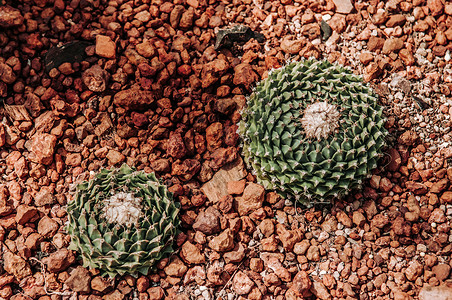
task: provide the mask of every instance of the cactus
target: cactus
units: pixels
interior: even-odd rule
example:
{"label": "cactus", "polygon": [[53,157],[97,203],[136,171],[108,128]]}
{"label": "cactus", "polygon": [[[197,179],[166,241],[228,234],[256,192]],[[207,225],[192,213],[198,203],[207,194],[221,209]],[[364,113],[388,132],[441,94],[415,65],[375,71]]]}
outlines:
{"label": "cactus", "polygon": [[68,218],[67,231],[71,238],[70,249],[80,253],[84,267],[99,269],[102,276],[108,275],[113,278],[116,274],[122,275],[127,274],[134,276],[140,274],[147,275],[149,270],[160,260],[173,252],[172,244],[177,233],[179,205],[173,202],[173,197],[166,187],[160,184],[153,173],[149,174],[129,168],[126,164],[119,169],[110,170],[102,170],[92,180],[78,184],[74,199],[68,203]]}
{"label": "cactus", "polygon": [[268,189],[278,190],[285,197],[292,196],[301,203],[308,204],[323,202],[342,197],[361,185],[363,181],[377,165],[377,161],[381,157],[387,131],[384,127],[383,109],[377,104],[377,96],[368,85],[363,83],[361,78],[344,67],[324,61],[310,59],[299,62],[293,62],[279,69],[270,71],[267,78],[261,81],[247,100],[247,107],[243,110],[238,132],[242,138],[244,160],[256,176],[258,182]]}

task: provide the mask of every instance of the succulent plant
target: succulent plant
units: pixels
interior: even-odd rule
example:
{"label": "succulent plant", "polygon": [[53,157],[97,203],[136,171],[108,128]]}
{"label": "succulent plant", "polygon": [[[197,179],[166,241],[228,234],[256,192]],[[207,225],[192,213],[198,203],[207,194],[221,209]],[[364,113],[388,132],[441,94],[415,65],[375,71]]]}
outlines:
{"label": "succulent plant", "polygon": [[173,196],[164,185],[161,185],[153,173],[149,174],[132,169],[124,164],[120,169],[108,170],[102,170],[92,179],[77,186],[74,199],[68,203],[68,219],[67,231],[71,237],[70,249],[79,252],[83,261],[83,266],[98,269],[103,276],[108,275],[113,278],[116,274],[122,275],[127,274],[135,276],[139,274],[147,275],[149,270],[160,260],[173,252],[172,245],[178,230],[179,221],[178,216],[179,204],[173,202]]}
{"label": "succulent plant", "polygon": [[277,190],[284,196],[292,196],[304,204],[323,202],[342,197],[351,190],[360,186],[363,181],[377,165],[377,161],[381,157],[387,131],[384,127],[383,109],[377,104],[378,97],[367,84],[364,84],[360,76],[339,65],[313,59],[290,63],[281,68],[270,71],[267,78],[258,83],[254,91],[247,99],[247,106],[243,111],[238,131],[243,141],[243,152],[245,161],[255,174],[259,183],[267,189]]}

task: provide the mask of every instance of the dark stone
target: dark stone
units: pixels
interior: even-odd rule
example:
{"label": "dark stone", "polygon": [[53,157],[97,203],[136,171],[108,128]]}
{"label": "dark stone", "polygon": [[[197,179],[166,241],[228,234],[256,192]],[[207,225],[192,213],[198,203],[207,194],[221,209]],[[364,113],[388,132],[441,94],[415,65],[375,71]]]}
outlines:
{"label": "dark stone", "polygon": [[332,30],[328,23],[323,20],[322,19],[320,26],[321,31],[322,35],[322,38],[325,42],[332,34]]}
{"label": "dark stone", "polygon": [[44,63],[46,72],[50,72],[49,71],[54,68],[58,68],[62,64],[67,62],[71,63],[83,61],[86,57],[85,48],[93,44],[86,41],[73,41],[58,47],[53,47],[49,49],[44,58]]}
{"label": "dark stone", "polygon": [[247,26],[241,25],[237,25],[233,27],[226,29],[220,29],[216,37],[215,50],[225,47],[227,48],[232,46],[235,43],[243,44],[250,40],[250,39],[254,39],[259,42],[263,42],[265,38],[263,34],[256,32],[252,30]]}

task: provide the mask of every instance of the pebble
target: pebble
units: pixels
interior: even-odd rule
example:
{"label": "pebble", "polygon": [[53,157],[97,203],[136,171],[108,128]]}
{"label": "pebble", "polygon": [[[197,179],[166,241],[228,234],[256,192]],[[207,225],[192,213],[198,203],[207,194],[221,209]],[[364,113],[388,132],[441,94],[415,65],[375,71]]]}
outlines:
{"label": "pebble", "polygon": [[115,58],[116,54],[116,46],[109,36],[99,35],[97,35],[96,38],[95,50],[96,54],[102,57],[109,58],[109,59],[114,58]]}

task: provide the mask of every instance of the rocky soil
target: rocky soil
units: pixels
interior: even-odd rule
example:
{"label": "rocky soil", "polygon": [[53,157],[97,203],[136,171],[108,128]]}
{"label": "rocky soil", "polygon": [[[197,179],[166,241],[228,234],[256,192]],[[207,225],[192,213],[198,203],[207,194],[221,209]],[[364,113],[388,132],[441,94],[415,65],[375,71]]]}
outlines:
{"label": "rocky soil", "polygon": [[[0,299],[90,299],[409,299],[451,299],[452,207],[452,146],[451,142],[452,88],[452,2],[440,0],[351,1],[347,0],[236,0],[232,1],[202,0],[70,0],[3,0],[0,10],[0,238],[1,245]],[[373,85],[386,109],[392,147],[363,189],[340,201],[307,209],[262,188],[243,165],[236,131],[241,109],[254,85],[272,69],[291,61],[312,56],[346,65]],[[138,278],[127,276],[110,280],[100,277],[97,270],[86,270],[67,247],[70,239],[65,233],[66,207],[73,184],[88,178],[101,168],[119,166],[124,163],[149,172],[155,171],[182,204],[183,233],[178,236],[177,253],[160,262],[156,271]],[[254,40],[215,50],[216,32],[235,24],[243,24],[266,36],[262,44]],[[77,40],[69,60],[57,61],[62,56],[53,48]],[[81,40],[85,42],[86,51],[76,52]]]}

